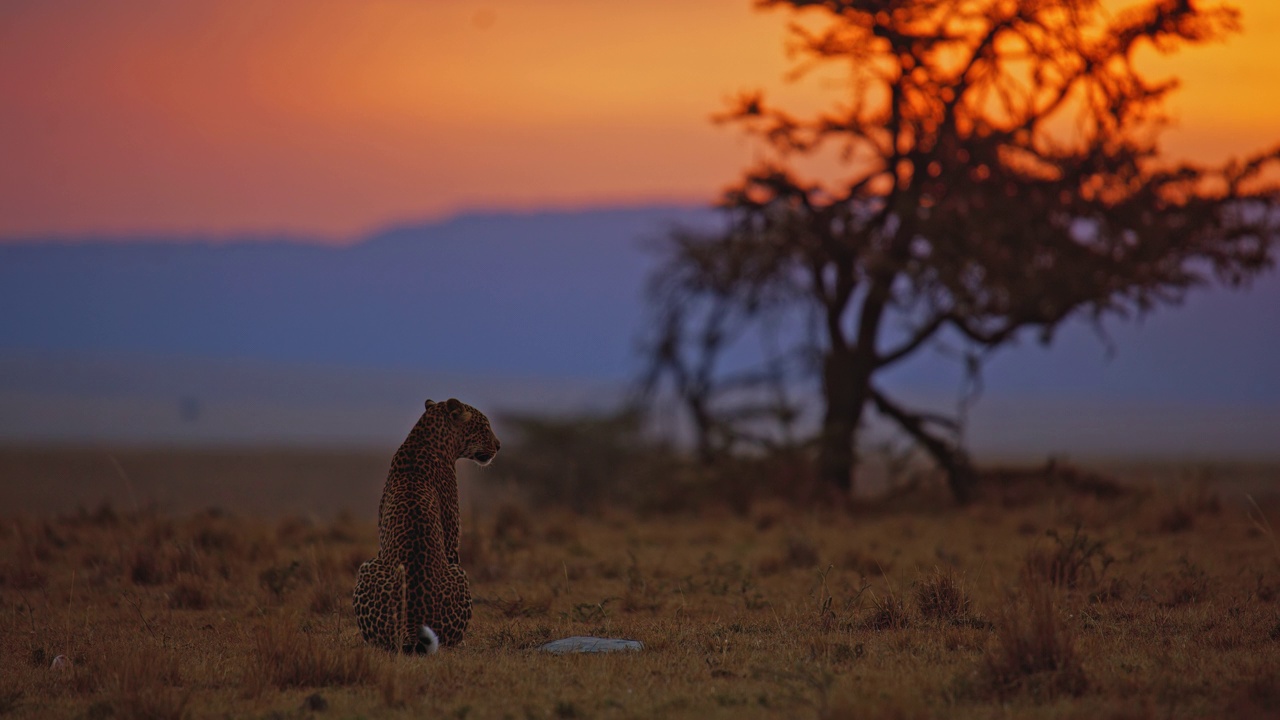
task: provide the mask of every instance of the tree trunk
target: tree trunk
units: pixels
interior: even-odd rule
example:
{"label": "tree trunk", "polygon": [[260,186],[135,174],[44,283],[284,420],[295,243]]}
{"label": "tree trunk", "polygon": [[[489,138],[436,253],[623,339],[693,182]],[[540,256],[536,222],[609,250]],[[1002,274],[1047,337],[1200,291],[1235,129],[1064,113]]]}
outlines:
{"label": "tree trunk", "polygon": [[716,423],[702,402],[690,401],[688,405],[695,425],[696,441],[696,451],[700,464],[711,466],[717,459],[718,455],[712,435]]}
{"label": "tree trunk", "polygon": [[846,350],[832,350],[824,357],[823,386],[825,409],[819,449],[819,478],[827,486],[836,488],[846,495],[852,491],[854,483],[854,472],[857,461],[855,436],[867,395],[867,373],[858,371],[857,356]]}

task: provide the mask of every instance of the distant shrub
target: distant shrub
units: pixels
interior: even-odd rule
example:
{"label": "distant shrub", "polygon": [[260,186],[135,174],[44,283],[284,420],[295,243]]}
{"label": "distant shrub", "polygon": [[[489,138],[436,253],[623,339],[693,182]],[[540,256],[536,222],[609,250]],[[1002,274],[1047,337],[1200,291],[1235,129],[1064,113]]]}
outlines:
{"label": "distant shrub", "polygon": [[612,503],[651,509],[663,503],[663,496],[673,489],[673,469],[679,464],[671,449],[646,437],[642,413],[625,410],[612,413],[558,416],[503,415],[500,422],[513,433],[513,439],[505,445],[501,459],[484,478],[509,484],[533,504],[538,506],[561,505],[582,513]]}
{"label": "distant shrub", "polygon": [[688,513],[711,507],[725,508],[745,517],[760,500],[780,500],[792,505],[841,504],[849,499],[817,481],[810,450],[798,447],[758,448],[748,453],[716,456],[712,462],[701,462],[649,432],[646,414],[638,410],[625,409],[611,412],[556,416],[507,414],[499,417],[505,444],[501,460],[480,477],[486,482],[499,484],[536,507],[563,506],[578,512],[594,511],[606,506],[618,506],[645,513]]}

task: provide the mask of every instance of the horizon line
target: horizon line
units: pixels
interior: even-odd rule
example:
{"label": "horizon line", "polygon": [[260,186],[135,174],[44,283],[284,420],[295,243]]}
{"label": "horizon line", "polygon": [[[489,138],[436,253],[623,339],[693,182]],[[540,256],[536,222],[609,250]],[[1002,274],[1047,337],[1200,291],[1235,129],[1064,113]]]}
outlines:
{"label": "horizon line", "polygon": [[7,246],[49,244],[54,245],[127,244],[144,243],[229,245],[233,244],[274,243],[311,245],[338,248],[357,246],[380,235],[400,229],[440,226],[472,217],[529,217],[662,209],[679,210],[715,209],[715,199],[700,200],[671,196],[655,196],[650,198],[561,201],[542,203],[519,202],[509,203],[465,203],[443,210],[381,221],[351,234],[333,233],[302,228],[253,228],[213,230],[198,227],[180,228],[165,228],[57,230],[41,232],[0,234],[0,247]]}

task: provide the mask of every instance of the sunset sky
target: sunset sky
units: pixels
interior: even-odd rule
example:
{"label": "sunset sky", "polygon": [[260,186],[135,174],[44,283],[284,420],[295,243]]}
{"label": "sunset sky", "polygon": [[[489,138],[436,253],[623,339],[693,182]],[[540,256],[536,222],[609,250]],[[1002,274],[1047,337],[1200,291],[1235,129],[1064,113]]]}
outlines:
{"label": "sunset sky", "polygon": [[[0,237],[112,233],[294,232],[342,242],[389,223],[438,217],[466,208],[561,207],[711,199],[753,156],[753,147],[732,130],[713,126],[708,117],[740,90],[764,87],[791,105],[812,105],[832,96],[830,87],[785,85],[784,12],[755,12],[748,0],[656,0],[622,3],[593,0],[226,0],[178,3],[165,0],[6,0],[0,14]],[[1237,0],[1244,13],[1244,34],[1170,58],[1141,57],[1148,66],[1185,81],[1171,106],[1178,124],[1164,139],[1171,155],[1209,160],[1259,149],[1280,140],[1280,4],[1270,0]]]}

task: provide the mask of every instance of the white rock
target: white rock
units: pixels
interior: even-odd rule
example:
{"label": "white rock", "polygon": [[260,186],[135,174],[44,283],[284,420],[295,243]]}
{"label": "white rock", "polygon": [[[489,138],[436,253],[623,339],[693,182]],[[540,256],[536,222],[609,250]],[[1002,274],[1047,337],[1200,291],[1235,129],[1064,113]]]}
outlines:
{"label": "white rock", "polygon": [[575,653],[600,653],[638,651],[643,649],[643,643],[633,640],[584,636],[575,636],[550,642],[541,646],[540,651],[558,654]]}

